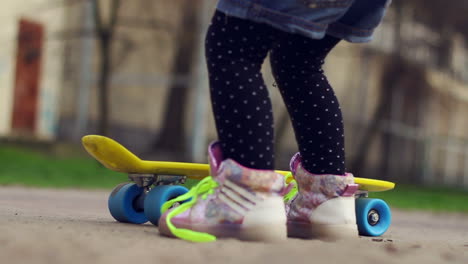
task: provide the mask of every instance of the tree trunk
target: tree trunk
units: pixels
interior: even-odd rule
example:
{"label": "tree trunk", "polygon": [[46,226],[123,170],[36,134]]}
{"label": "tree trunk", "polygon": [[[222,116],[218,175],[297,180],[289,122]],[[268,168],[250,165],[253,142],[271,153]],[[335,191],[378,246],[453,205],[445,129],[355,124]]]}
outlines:
{"label": "tree trunk", "polygon": [[174,57],[171,73],[172,79],[169,88],[169,92],[165,101],[166,103],[164,110],[164,114],[160,132],[154,145],[157,150],[163,150],[178,153],[185,153],[186,148],[185,139],[185,134],[186,110],[189,92],[189,84],[188,82],[195,59],[199,40],[198,23],[197,17],[200,5],[200,1],[194,1],[188,0],[183,5],[182,20],[179,26],[175,42],[177,45]]}
{"label": "tree trunk", "polygon": [[[398,76],[398,72],[401,68],[397,66],[400,65],[400,60],[392,62],[384,68],[384,74],[380,82],[381,92],[379,98],[378,105],[369,124],[362,134],[361,140],[358,146],[355,157],[351,165],[351,170],[357,172],[363,172],[365,167],[367,158],[369,154],[372,144],[382,125],[382,121],[388,119],[391,106],[392,87],[395,87],[398,81],[394,76]],[[381,170],[385,171],[387,168],[388,151],[389,147],[385,142],[389,143],[388,135],[384,135],[382,150],[382,155]]]}
{"label": "tree trunk", "polygon": [[110,110],[109,97],[109,90],[110,68],[111,62],[110,39],[107,34],[101,37],[100,48],[101,58],[98,83],[98,97],[99,107],[98,130],[98,134],[105,136],[109,136],[109,114]]}
{"label": "tree trunk", "polygon": [[114,34],[118,17],[118,12],[120,8],[121,0],[113,0],[110,4],[110,17],[108,23],[104,23],[102,20],[102,14],[101,5],[99,4],[99,0],[92,1],[93,7],[96,36],[99,42],[100,50],[100,59],[98,83],[98,120],[97,131],[100,135],[109,136],[110,112],[110,93],[109,89],[112,72],[112,45],[114,38]]}

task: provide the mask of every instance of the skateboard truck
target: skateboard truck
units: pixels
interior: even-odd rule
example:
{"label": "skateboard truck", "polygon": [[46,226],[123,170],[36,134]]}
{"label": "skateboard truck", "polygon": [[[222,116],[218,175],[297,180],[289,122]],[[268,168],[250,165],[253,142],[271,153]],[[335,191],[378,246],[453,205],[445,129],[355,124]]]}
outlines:
{"label": "skateboard truck", "polygon": [[132,181],[139,187],[143,188],[147,191],[149,191],[150,187],[153,185],[157,186],[158,185],[175,185],[184,184],[186,180],[186,176],[163,175],[149,174],[139,174],[129,173],[128,178]]}
{"label": "skateboard truck", "polygon": [[[145,174],[129,173],[127,177],[139,187],[145,190],[133,200],[132,205],[135,209],[140,211],[144,211],[145,205],[145,200],[148,194],[152,190],[151,186],[173,185],[177,185],[184,184],[186,180],[186,176],[163,175],[149,174]],[[114,195],[125,185],[121,184],[120,186],[113,191]],[[176,203],[171,207],[177,207],[181,203]]]}
{"label": "skateboard truck", "polygon": [[369,192],[367,191],[358,190],[355,194],[355,198],[368,198],[369,196]]}

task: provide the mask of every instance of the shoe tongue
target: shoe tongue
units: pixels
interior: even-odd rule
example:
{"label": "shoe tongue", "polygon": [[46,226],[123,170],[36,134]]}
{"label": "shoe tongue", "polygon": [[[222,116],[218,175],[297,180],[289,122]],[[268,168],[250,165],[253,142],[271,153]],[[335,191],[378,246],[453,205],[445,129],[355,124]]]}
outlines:
{"label": "shoe tongue", "polygon": [[290,162],[290,169],[293,174],[295,174],[298,166],[300,164],[301,160],[301,156],[299,152],[295,154],[292,158]]}
{"label": "shoe tongue", "polygon": [[211,143],[208,149],[208,152],[210,167],[211,176],[216,177],[220,166],[222,161],[223,161],[223,156],[220,142],[215,142]]}

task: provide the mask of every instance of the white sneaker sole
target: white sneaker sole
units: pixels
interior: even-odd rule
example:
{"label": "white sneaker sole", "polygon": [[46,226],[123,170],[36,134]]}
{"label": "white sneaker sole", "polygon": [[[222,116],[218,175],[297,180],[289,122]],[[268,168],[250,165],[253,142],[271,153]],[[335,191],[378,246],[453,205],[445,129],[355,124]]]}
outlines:
{"label": "white sneaker sole", "polygon": [[336,197],[325,202],[312,211],[311,215],[308,222],[300,221],[288,220],[287,227],[289,237],[294,237],[308,239],[335,240],[354,238],[358,238],[358,229],[356,224],[355,205],[355,201],[354,197]]}

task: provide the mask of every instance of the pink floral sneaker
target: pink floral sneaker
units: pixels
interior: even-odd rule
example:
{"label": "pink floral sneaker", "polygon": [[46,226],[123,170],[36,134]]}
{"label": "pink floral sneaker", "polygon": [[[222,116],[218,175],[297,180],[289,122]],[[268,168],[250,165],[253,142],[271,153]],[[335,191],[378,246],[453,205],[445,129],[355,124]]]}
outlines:
{"label": "pink floral sneaker", "polygon": [[[212,177],[207,177],[194,187],[186,194],[165,203],[162,209],[164,213],[159,220],[159,230],[162,235],[176,237],[190,241],[203,242],[212,241],[219,237],[247,240],[273,242],[287,239],[286,218],[283,196],[285,189],[284,177],[276,172],[268,170],[256,170],[247,168],[230,159],[222,161],[222,154],[218,144],[214,143],[209,148],[209,154]],[[188,199],[192,199],[176,207],[168,210],[173,204]]]}
{"label": "pink floral sneaker", "polygon": [[298,152],[292,159],[290,163],[291,170],[294,175],[296,187],[285,196],[287,220],[287,231],[289,237],[304,238],[308,239],[315,238],[326,240],[334,240],[346,238],[358,237],[358,231],[356,223],[354,194],[358,189],[358,185],[354,183],[354,178],[352,174],[340,175],[316,175],[307,171],[302,167],[300,154]]}

